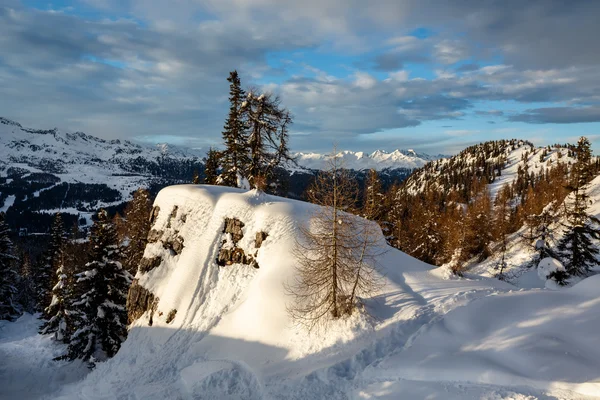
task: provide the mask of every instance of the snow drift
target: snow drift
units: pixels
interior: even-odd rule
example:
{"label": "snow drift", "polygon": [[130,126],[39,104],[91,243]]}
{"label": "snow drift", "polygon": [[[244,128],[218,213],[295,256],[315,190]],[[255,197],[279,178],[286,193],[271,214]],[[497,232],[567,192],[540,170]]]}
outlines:
{"label": "snow drift", "polygon": [[336,323],[326,331],[310,335],[293,323],[285,309],[290,300],[283,287],[295,274],[295,262],[291,254],[300,224],[307,223],[316,205],[223,187],[184,185],[163,189],[156,199],[153,225],[142,271],[136,277],[136,285],[144,294],[143,308],[131,326],[128,339],[114,358],[100,365],[82,381],[65,387],[52,398],[217,399],[409,398],[529,398],[548,394],[568,398],[600,395],[600,350],[594,345],[600,326],[597,308],[600,301],[600,277],[589,278],[571,289],[553,292],[545,290],[514,291],[512,285],[492,279],[473,276],[468,279],[452,279],[444,268],[436,269],[389,247],[378,261],[385,286],[366,301],[371,317],[356,316]]}

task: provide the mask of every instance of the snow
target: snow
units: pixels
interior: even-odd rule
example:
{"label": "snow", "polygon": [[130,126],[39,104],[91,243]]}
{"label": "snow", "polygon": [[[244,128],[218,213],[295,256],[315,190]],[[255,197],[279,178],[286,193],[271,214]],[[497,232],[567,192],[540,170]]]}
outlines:
{"label": "snow", "polygon": [[545,283],[550,274],[557,271],[564,271],[565,269],[561,262],[559,260],[549,257],[540,260],[537,268],[538,276]]}
{"label": "snow", "polygon": [[[162,263],[147,274],[138,274],[137,280],[160,299],[150,327],[147,314],[134,322],[119,353],[112,359],[101,363],[85,378],[60,387],[58,382],[48,383],[47,397],[57,399],[162,399],[166,398],[201,399],[452,399],[475,398],[498,399],[530,399],[543,398],[584,399],[600,395],[600,347],[596,346],[600,324],[600,275],[588,278],[571,288],[555,291],[540,289],[519,289],[508,283],[474,274],[461,278],[449,275],[447,269],[430,266],[386,246],[380,237],[382,254],[378,261],[383,287],[364,300],[370,316],[354,315],[310,334],[289,318],[285,307],[291,300],[283,286],[295,276],[295,262],[291,252],[302,224],[307,224],[316,206],[258,192],[204,185],[180,185],[161,190],[155,203],[161,210],[152,228],[184,238],[184,248],[178,255],[156,242],[146,246],[145,257],[161,256]],[[219,268],[215,262],[219,246],[229,236],[222,233],[225,217],[242,220],[244,236],[237,245],[247,251],[254,250],[254,236],[259,230],[269,234],[256,255],[260,269],[238,264]],[[0,377],[0,390],[18,361],[10,359]],[[12,352],[20,353],[27,363],[38,363],[28,349],[12,347]],[[22,333],[30,341],[53,344],[32,331]],[[172,309],[178,310],[174,319],[167,324],[167,316]],[[42,368],[37,374],[47,377],[51,370]],[[5,351],[4,336],[0,336],[0,353]],[[177,214],[170,217],[176,205]]]}
{"label": "snow", "polygon": [[4,206],[0,207],[0,212],[5,212],[14,204],[16,197],[15,195],[9,195],[5,200],[3,205]]}
{"label": "snow", "polygon": [[25,314],[15,322],[0,321],[0,399],[17,399],[21,400],[38,399],[59,389],[66,384],[73,382],[80,381],[89,371],[81,362],[54,361],[53,358],[63,355],[67,347],[52,340],[53,334],[43,335],[37,334],[40,324],[39,315]]}

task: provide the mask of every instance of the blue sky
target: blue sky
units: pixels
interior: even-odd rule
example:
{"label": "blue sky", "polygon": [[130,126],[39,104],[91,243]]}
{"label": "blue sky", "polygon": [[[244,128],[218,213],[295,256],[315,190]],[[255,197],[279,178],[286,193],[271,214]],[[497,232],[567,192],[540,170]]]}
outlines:
{"label": "blue sky", "polygon": [[276,93],[295,116],[291,145],[297,151],[328,151],[334,142],[345,149],[365,151],[411,148],[428,153],[454,153],[471,144],[485,140],[518,137],[542,144],[573,142],[582,134],[591,138],[595,150],[600,150],[600,26],[600,2],[577,0],[508,0],[501,2],[422,0],[373,0],[367,8],[361,0],[188,0],[169,2],[154,0],[92,0],[74,1],[4,0],[0,7],[0,115],[30,126],[81,130],[100,137],[133,139],[152,143],[165,141],[191,147],[218,146],[227,109],[228,71],[238,69],[245,85]]}

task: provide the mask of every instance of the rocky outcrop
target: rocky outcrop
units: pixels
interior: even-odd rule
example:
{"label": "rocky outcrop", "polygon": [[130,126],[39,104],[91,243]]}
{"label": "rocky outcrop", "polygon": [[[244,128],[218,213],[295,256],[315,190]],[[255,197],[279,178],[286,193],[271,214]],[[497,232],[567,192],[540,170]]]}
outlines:
{"label": "rocky outcrop", "polygon": [[172,309],[168,314],[166,319],[166,323],[168,324],[173,321],[176,315],[177,311],[176,309]]}
{"label": "rocky outcrop", "polygon": [[184,247],[184,239],[182,236],[178,235],[178,232],[175,232],[172,236],[168,236],[168,237],[162,240],[162,242],[163,248],[168,249],[175,253],[176,255],[181,253]]}
{"label": "rocky outcrop", "polygon": [[[255,258],[258,255],[256,250],[253,255],[248,253],[251,251],[246,251],[239,246],[239,242],[244,236],[243,229],[244,223],[235,218],[225,218],[223,233],[230,235],[232,244],[228,244],[228,240],[224,240],[221,245],[216,261],[219,266],[225,266],[233,264],[240,264],[249,265],[255,268],[260,268]],[[268,235],[264,232],[257,232],[255,236],[255,248],[258,250]]]}
{"label": "rocky outcrop", "polygon": [[126,305],[128,313],[128,323],[130,324],[142,316],[146,311],[150,311],[149,320],[148,322],[151,327],[152,324],[153,314],[156,310],[159,299],[147,289],[138,284],[138,280],[134,279],[132,284],[129,290]]}
{"label": "rocky outcrop", "polygon": [[243,222],[235,218],[225,218],[225,223],[223,233],[230,233],[233,241],[235,245],[244,237],[242,229],[244,226]]}
{"label": "rocky outcrop", "polygon": [[256,233],[255,240],[255,248],[260,248],[265,239],[268,237],[268,234],[264,232],[260,231]]}
{"label": "rocky outcrop", "polygon": [[141,259],[138,269],[141,273],[146,273],[150,271],[159,266],[162,261],[161,257],[145,258],[145,257]]}
{"label": "rocky outcrop", "polygon": [[164,232],[160,230],[157,230],[153,229],[148,233],[147,242],[150,243],[154,243],[158,241],[162,237]]}
{"label": "rocky outcrop", "polygon": [[152,225],[155,223],[160,211],[160,207],[158,206],[154,206],[151,213],[150,220],[150,224]]}

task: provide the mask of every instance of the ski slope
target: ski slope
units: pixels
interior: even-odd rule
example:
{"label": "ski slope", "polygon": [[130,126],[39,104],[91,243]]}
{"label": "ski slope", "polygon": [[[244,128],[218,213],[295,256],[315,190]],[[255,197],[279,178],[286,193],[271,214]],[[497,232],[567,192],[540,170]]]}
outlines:
{"label": "ski slope", "polygon": [[[566,290],[522,289],[494,279],[475,275],[459,279],[451,276],[446,269],[432,267],[386,245],[382,236],[379,242],[384,253],[379,260],[379,272],[385,285],[366,300],[369,317],[355,315],[311,334],[293,323],[285,309],[291,300],[283,286],[295,276],[293,251],[300,224],[307,224],[316,206],[296,201],[223,187],[184,185],[161,190],[154,204],[161,209],[152,227],[165,236],[179,234],[184,240],[184,248],[178,255],[157,242],[147,245],[145,257],[161,256],[161,265],[147,273],[136,275],[139,283],[160,298],[150,327],[148,313],[133,323],[128,338],[117,355],[77,382],[47,388],[47,399],[348,399],[545,399],[549,398],[580,399],[600,397],[600,349],[597,345],[600,329],[600,276],[593,276]],[[231,239],[223,233],[224,219],[234,217],[244,222],[243,236],[238,245],[246,250],[253,249],[256,231],[269,233],[256,255],[260,269],[238,263],[220,268],[215,262],[220,244]],[[23,389],[37,383],[36,374],[47,378],[49,367],[44,363],[22,382]],[[0,357],[9,350],[15,353],[20,341],[9,337],[0,339]],[[4,380],[13,375],[10,365],[0,372],[0,398],[5,398]],[[35,364],[35,351],[20,346],[21,357]],[[167,314],[176,309],[175,318],[167,324]],[[19,390],[13,383],[11,394]]]}

